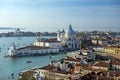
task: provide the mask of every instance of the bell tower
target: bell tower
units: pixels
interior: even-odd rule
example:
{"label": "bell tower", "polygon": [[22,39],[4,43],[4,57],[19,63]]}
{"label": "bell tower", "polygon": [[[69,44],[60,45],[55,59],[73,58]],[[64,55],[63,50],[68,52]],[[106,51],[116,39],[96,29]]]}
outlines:
{"label": "bell tower", "polygon": [[57,40],[60,41],[60,30],[58,28],[57,35]]}

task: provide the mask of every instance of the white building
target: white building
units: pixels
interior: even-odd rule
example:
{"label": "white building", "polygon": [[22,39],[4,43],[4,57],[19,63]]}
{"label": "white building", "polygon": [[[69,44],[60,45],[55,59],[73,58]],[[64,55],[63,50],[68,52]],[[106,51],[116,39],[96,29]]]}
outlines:
{"label": "white building", "polygon": [[78,39],[76,34],[74,30],[73,31],[72,26],[70,23],[68,31],[65,32],[64,29],[62,31],[58,30],[57,37],[57,38],[46,39],[44,38],[40,39],[39,37],[34,43],[34,46],[42,46],[47,47],[58,48],[60,51],[64,49],[71,50],[76,50],[80,48],[80,44],[79,39]]}
{"label": "white building", "polygon": [[108,42],[107,40],[102,39],[98,40],[100,39],[93,39],[92,42],[94,45],[105,46],[107,46]]}
{"label": "white building", "polygon": [[50,38],[52,39],[41,38],[43,39],[39,38],[35,41],[33,46],[28,46],[17,49],[13,45],[9,51],[8,55],[11,56],[21,56],[36,55],[42,55],[52,53],[57,53],[62,50],[64,49],[71,50],[75,50],[79,49],[80,45],[80,43],[77,37],[75,32],[72,28],[71,24],[70,23],[68,31],[65,32],[64,29],[62,32],[58,31],[57,38]]}
{"label": "white building", "polygon": [[76,50],[80,48],[80,43],[75,32],[72,28],[72,26],[70,23],[68,31],[65,32],[64,30],[60,32],[60,30],[58,30],[57,36],[57,40],[60,41],[61,41],[63,48],[66,48],[68,50]]}
{"label": "white building", "polygon": [[8,56],[15,56],[16,54],[16,45],[15,47],[14,42],[9,49],[8,54]]}
{"label": "white building", "polygon": [[56,48],[45,47],[39,46],[27,46],[25,47],[24,47],[17,49],[17,54],[21,56],[22,55],[43,55],[53,53],[58,53],[60,51]]}
{"label": "white building", "polygon": [[18,36],[23,36],[23,32],[19,30],[21,29],[20,28],[16,28],[15,30],[15,34]]}
{"label": "white building", "polygon": [[107,40],[99,40],[98,43],[98,45],[103,46],[107,46],[108,42]]}
{"label": "white building", "polygon": [[76,58],[80,58],[80,51],[76,51],[72,52],[68,52],[67,55],[69,57],[76,59]]}
{"label": "white building", "polygon": [[40,46],[45,47],[58,48],[60,50],[62,50],[62,46],[60,41],[57,40],[57,38],[53,38],[49,39],[41,38],[43,39],[38,38],[34,43],[34,46]]}
{"label": "white building", "polygon": [[102,47],[96,47],[98,48],[94,48],[92,49],[96,52],[104,52],[104,48]]}
{"label": "white building", "polygon": [[13,48],[16,46],[11,47],[11,50],[9,50],[8,56],[13,56],[11,57],[18,56],[24,56],[37,55],[42,55],[51,54],[58,53],[59,52],[58,48],[42,47],[40,46],[28,46],[16,49],[17,48]]}

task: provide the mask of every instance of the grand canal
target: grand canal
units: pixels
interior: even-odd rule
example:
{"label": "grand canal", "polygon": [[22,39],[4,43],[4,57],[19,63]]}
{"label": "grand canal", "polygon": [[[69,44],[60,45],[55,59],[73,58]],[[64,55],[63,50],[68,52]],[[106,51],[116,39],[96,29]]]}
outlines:
{"label": "grand canal", "polygon": [[[34,67],[41,67],[46,65],[52,61],[53,60],[58,60],[66,56],[66,54],[63,54],[61,53],[57,55],[53,55],[53,57],[51,58],[48,57],[51,55],[39,56],[24,57],[14,58],[8,57],[4,57],[8,51],[9,48],[11,44],[12,43],[14,42],[17,48],[24,46],[33,44],[34,40],[35,42],[36,37],[1,37],[0,40],[0,49],[1,47],[0,52],[0,80],[9,80],[8,77],[10,77],[12,73],[14,73],[15,79],[16,80],[17,77],[18,79],[18,74],[20,71],[27,70]],[[31,63],[25,63],[28,61],[30,60],[33,62]],[[46,36],[43,38],[52,38],[47,36]]]}

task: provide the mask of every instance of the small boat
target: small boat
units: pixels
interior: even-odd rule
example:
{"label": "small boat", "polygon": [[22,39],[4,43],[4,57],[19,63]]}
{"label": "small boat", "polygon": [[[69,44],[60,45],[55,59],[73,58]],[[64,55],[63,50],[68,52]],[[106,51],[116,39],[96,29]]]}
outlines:
{"label": "small boat", "polygon": [[49,58],[52,58],[52,56],[49,56]]}
{"label": "small boat", "polygon": [[32,61],[28,61],[25,63],[32,63]]}
{"label": "small boat", "polygon": [[12,73],[11,76],[14,76],[14,73]]}

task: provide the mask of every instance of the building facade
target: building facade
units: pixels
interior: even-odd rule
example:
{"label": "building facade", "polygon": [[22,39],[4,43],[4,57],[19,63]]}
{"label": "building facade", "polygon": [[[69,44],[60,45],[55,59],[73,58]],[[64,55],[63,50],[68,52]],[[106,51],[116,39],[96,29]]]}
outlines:
{"label": "building facade", "polygon": [[108,42],[107,40],[101,39],[92,39],[92,41],[91,41],[93,45],[100,46],[107,46]]}
{"label": "building facade", "polygon": [[43,39],[38,38],[34,43],[34,46],[40,46],[45,47],[58,48],[60,52],[62,50],[62,46],[60,41],[57,40],[57,38],[53,38],[49,39],[41,38]]}
{"label": "building facade", "polygon": [[116,54],[120,54],[120,47],[104,47],[105,53]]}
{"label": "building facade", "polygon": [[57,48],[46,47],[36,46],[28,46],[16,49],[15,46],[12,46],[9,51],[8,54],[8,56],[14,57],[21,56],[26,56],[37,55],[41,55],[54,54],[59,52],[59,49]]}
{"label": "building facade", "polygon": [[80,46],[79,39],[78,39],[76,34],[74,30],[73,31],[72,26],[70,23],[68,31],[65,32],[64,30],[62,31],[58,30],[57,36],[57,40],[61,42],[63,48],[69,50],[76,50],[80,48]]}
{"label": "building facade", "polygon": [[20,37],[23,36],[23,32],[19,30],[21,29],[20,28],[16,28],[14,33],[15,35]]}
{"label": "building facade", "polygon": [[14,43],[12,43],[11,47],[10,47],[7,55],[10,56],[15,56],[16,54],[16,45],[15,47]]}

